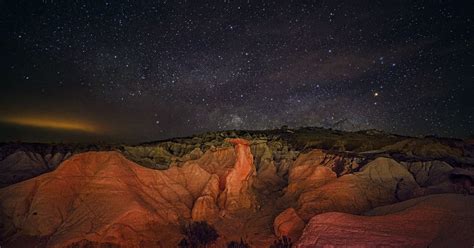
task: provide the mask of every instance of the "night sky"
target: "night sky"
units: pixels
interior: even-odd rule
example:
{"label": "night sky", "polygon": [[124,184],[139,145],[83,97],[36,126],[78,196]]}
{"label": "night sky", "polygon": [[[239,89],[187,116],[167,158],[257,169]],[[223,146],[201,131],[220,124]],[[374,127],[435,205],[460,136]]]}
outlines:
{"label": "night sky", "polygon": [[0,0],[0,141],[145,141],[225,129],[264,129],[280,127],[320,126],[346,130],[373,129],[408,135],[436,135],[462,138],[473,134],[474,120],[473,1],[306,1],[156,1]]}

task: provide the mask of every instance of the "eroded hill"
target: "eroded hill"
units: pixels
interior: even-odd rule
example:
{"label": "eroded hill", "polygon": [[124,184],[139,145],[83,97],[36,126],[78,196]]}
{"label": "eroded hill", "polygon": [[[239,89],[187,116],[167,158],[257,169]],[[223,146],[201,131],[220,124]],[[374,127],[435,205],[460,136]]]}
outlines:
{"label": "eroded hill", "polygon": [[[243,239],[253,247],[269,247],[277,237],[288,236],[299,247],[311,247],[347,243],[346,227],[329,225],[337,219],[351,227],[354,220],[361,220],[360,225],[352,231],[359,236],[373,222],[382,229],[393,230],[392,223],[409,221],[413,214],[441,205],[440,215],[446,215],[452,207],[458,209],[453,220],[465,218],[465,222],[451,226],[462,234],[467,232],[474,219],[468,212],[473,209],[473,196],[462,196],[474,193],[473,152],[472,143],[451,139],[402,137],[375,131],[364,131],[352,133],[315,128],[304,128],[296,130],[284,129],[265,131],[232,131],[208,133],[187,138],[180,138],[136,145],[93,146],[4,144],[1,148],[1,179],[4,186],[0,191],[1,243],[7,247],[22,247],[36,245],[40,247],[88,247],[103,244],[127,247],[176,247],[183,237],[180,230],[184,224],[193,221],[205,221],[214,227],[220,236],[213,245],[224,248],[228,242]],[[402,239],[416,238],[411,245],[420,246],[450,241],[465,244],[474,241],[470,235],[447,235],[445,222],[432,217],[436,224],[423,222],[421,216],[419,226],[428,225],[426,231],[419,231],[420,239],[402,230],[373,233],[357,240],[358,244],[384,244]],[[369,214],[381,217],[360,217]],[[385,206],[391,211],[378,210]],[[327,215],[336,211],[341,215]],[[446,199],[454,199],[452,205]]]}

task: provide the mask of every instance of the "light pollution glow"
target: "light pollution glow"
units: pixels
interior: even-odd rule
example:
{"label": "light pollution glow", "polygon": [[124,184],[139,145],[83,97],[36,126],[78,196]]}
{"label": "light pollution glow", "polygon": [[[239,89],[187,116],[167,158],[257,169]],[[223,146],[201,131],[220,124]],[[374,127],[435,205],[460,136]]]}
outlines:
{"label": "light pollution glow", "polygon": [[11,124],[41,128],[58,129],[62,130],[79,131],[91,133],[97,133],[99,130],[99,128],[89,123],[84,122],[80,121],[65,120],[53,118],[24,117],[8,117],[1,119],[2,122]]}

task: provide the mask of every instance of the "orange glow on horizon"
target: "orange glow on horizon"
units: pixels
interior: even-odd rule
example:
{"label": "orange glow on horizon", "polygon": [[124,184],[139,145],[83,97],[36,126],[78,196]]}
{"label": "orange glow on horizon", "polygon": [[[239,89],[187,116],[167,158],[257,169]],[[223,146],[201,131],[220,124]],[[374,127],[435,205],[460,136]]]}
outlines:
{"label": "orange glow on horizon", "polygon": [[19,125],[26,126],[44,128],[57,129],[87,132],[91,133],[95,133],[99,131],[97,127],[91,124],[79,121],[64,120],[52,118],[23,117],[9,117],[1,119],[2,122]]}

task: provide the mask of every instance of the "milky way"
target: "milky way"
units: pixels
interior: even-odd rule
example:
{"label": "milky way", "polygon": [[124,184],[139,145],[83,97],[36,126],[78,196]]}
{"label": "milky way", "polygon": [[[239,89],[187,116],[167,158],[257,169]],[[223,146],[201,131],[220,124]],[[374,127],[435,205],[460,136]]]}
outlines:
{"label": "milky way", "polygon": [[[6,116],[58,118],[91,122],[105,130],[102,139],[125,141],[151,140],[221,129],[262,129],[279,127],[320,126],[346,130],[375,129],[410,135],[435,135],[461,137],[471,136],[474,125],[472,29],[472,1],[319,1],[307,2],[285,1],[281,3],[248,1],[154,1],[49,1],[1,1],[1,105],[0,114]],[[40,130],[24,133],[18,128],[5,127],[0,138],[8,140],[39,140],[52,139]],[[61,133],[54,141],[68,136]]]}

